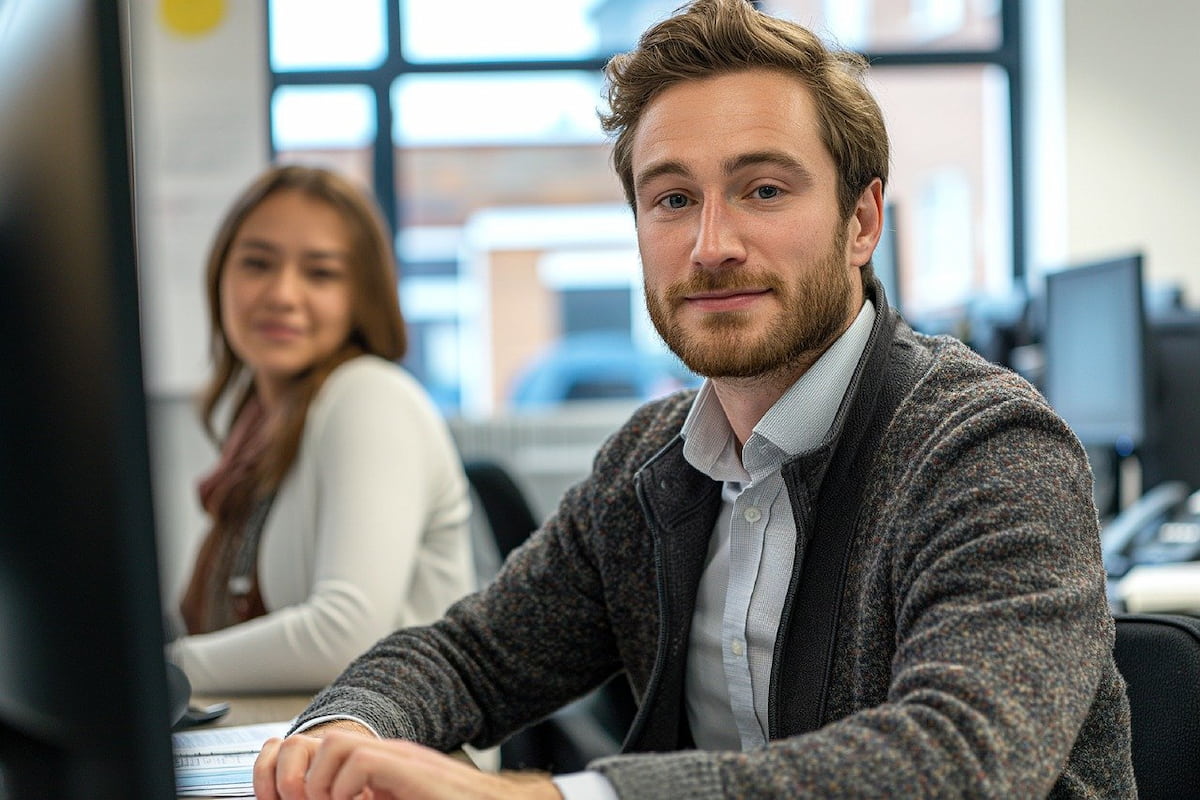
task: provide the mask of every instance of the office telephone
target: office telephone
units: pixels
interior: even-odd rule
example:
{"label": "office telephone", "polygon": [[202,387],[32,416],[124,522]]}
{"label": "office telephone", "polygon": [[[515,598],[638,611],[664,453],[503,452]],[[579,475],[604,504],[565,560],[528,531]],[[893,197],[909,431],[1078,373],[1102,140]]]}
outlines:
{"label": "office telephone", "polygon": [[1182,481],[1166,481],[1156,486],[1105,524],[1101,532],[1102,555],[1108,574],[1113,577],[1123,576],[1132,567],[1140,565],[1175,563],[1200,559],[1200,491],[1192,492]]}

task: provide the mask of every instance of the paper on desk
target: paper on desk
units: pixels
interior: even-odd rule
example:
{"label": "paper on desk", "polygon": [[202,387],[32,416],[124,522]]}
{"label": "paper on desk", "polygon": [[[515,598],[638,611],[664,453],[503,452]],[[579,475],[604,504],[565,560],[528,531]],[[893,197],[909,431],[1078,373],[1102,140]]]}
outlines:
{"label": "paper on desk", "polygon": [[181,732],[172,734],[177,795],[182,797],[193,796],[220,797],[253,797],[252,770],[255,759],[264,742],[271,737],[282,737],[291,726],[291,721],[238,726],[220,727],[203,730]]}

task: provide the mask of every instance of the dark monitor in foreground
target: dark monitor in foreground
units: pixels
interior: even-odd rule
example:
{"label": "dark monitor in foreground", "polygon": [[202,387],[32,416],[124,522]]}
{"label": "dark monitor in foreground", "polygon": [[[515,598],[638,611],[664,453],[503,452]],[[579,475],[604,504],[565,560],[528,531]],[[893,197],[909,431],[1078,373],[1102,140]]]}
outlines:
{"label": "dark monitor in foreground", "polygon": [[1117,455],[1129,455],[1142,443],[1146,432],[1147,370],[1142,285],[1142,262],[1139,254],[1126,257],[1090,263],[1046,275],[1044,339],[1045,360],[1044,389],[1046,397],[1086,445],[1115,448]]}
{"label": "dark monitor in foreground", "polygon": [[140,346],[132,199],[122,44],[124,4],[109,0],[0,0],[0,559],[0,798],[173,798],[167,686],[152,510]]}

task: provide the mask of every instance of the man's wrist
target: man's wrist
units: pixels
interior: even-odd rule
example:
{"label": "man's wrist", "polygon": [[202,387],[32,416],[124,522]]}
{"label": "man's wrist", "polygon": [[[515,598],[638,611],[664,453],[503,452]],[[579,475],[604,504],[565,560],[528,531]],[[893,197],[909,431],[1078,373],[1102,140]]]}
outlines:
{"label": "man's wrist", "polygon": [[[295,726],[287,735],[302,734],[321,726],[334,722],[348,722],[358,726],[374,738],[379,739],[384,738],[369,723],[359,717],[347,714],[327,714],[311,718]],[[357,728],[353,729],[348,728],[345,730],[358,730]]]}
{"label": "man's wrist", "polygon": [[345,731],[372,738],[378,738],[374,732],[364,724],[354,720],[342,718],[321,722],[296,733],[316,738],[320,738],[332,731]]}

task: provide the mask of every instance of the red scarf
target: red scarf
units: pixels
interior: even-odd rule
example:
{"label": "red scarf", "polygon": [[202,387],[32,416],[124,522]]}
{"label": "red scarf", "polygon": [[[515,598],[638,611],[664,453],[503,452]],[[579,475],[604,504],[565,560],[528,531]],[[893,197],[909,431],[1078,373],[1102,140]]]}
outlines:
{"label": "red scarf", "polygon": [[[267,447],[267,414],[256,397],[251,397],[232,425],[216,466],[197,486],[201,504],[211,520],[211,527],[198,552],[192,575],[180,608],[189,634],[211,632],[266,613],[258,590],[257,569],[252,570],[249,586],[231,590],[230,582],[239,551],[244,546],[247,526],[259,501],[250,483]],[[251,547],[257,548],[256,530]]]}

